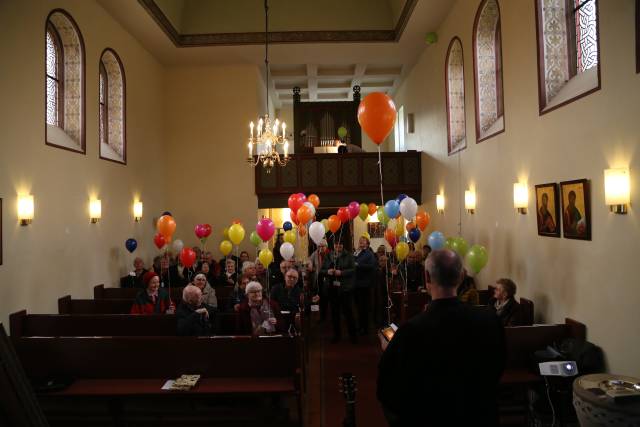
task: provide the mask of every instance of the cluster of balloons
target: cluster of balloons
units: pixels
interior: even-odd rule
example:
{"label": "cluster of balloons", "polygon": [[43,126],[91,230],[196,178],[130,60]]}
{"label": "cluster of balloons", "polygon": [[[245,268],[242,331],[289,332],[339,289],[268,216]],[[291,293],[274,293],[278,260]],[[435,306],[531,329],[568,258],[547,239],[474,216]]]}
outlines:
{"label": "cluster of balloons", "polygon": [[455,251],[458,255],[466,260],[467,264],[475,274],[479,273],[486,265],[488,261],[488,253],[485,247],[477,244],[473,245],[469,248],[469,246],[465,239],[461,237],[446,238],[440,231],[435,231],[428,237],[428,245],[434,250],[445,248]]}
{"label": "cluster of balloons", "polygon": [[[176,223],[170,212],[164,212],[162,216],[157,220],[156,227],[158,233],[154,237],[154,243],[158,249],[167,249],[167,245],[171,242],[176,229]],[[194,264],[196,260],[196,256],[195,251],[188,247],[184,247],[183,241],[176,239],[173,244],[173,249],[178,252],[181,263],[188,268]]]}
{"label": "cluster of balloons", "polygon": [[[401,194],[395,199],[387,201],[383,207],[378,208],[378,218],[386,227],[385,234],[385,238],[390,245],[394,248],[405,240],[404,234],[406,229],[408,239],[415,243],[421,238],[423,232],[430,222],[430,215],[423,210],[418,208],[417,202],[413,198],[409,197],[405,194]],[[402,245],[395,253],[400,256],[397,251],[404,252],[406,246]],[[405,227],[404,223],[405,219],[408,221]],[[406,248],[408,253],[408,244]]]}
{"label": "cluster of balloons", "polygon": [[223,234],[224,240],[219,244],[219,249],[224,256],[227,256],[232,250],[234,245],[238,245],[244,240],[245,234],[245,230],[241,222],[237,219],[232,221],[232,225],[223,229]]}
{"label": "cluster of balloons", "polygon": [[[298,234],[303,237],[307,231],[307,225],[315,218],[316,210],[320,204],[320,200],[318,196],[314,194],[309,195],[308,197],[302,193],[293,193],[288,199],[288,206],[290,209],[290,213],[291,221],[298,226]],[[289,231],[293,228],[293,224],[288,221],[283,224],[284,231]]]}

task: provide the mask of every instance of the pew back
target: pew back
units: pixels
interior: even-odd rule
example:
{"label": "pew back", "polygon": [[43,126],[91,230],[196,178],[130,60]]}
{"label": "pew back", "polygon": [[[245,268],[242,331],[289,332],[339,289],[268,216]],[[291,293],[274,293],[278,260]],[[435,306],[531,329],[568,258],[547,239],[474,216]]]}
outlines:
{"label": "pew back", "polygon": [[[133,301],[141,289],[137,288],[116,288],[106,287],[102,284],[94,286],[94,299],[126,299]],[[171,287],[170,290],[171,299],[176,302],[181,300],[184,287]]]}
{"label": "pew back", "polygon": [[97,300],[85,299],[72,299],[70,295],[67,295],[58,299],[58,310],[59,314],[129,314],[134,301],[133,299],[101,299]]}

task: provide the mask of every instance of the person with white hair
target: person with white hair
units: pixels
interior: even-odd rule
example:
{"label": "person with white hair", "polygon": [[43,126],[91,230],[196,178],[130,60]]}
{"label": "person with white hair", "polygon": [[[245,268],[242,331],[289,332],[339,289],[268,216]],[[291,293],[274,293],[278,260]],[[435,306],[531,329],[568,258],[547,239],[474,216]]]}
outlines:
{"label": "person with white hair", "polygon": [[284,324],[279,305],[274,300],[263,299],[262,286],[259,282],[252,281],[247,284],[245,291],[248,298],[241,303],[238,310],[239,314],[239,333],[244,333],[256,336],[261,335],[265,335],[283,332]]}
{"label": "person with white hair", "polygon": [[215,313],[212,308],[204,304],[202,300],[202,292],[199,287],[190,284],[184,287],[182,298],[183,302],[178,307],[176,312],[177,324],[177,335],[182,336],[200,336],[213,335],[212,326]]}
{"label": "person with white hair", "polygon": [[256,266],[254,262],[248,261],[244,261],[242,265],[242,269],[241,273],[242,275],[246,275],[250,277],[252,281],[257,281],[256,272]]}
{"label": "person with white hair", "polygon": [[191,284],[197,287],[201,290],[202,294],[202,302],[207,305],[215,309],[218,305],[215,291],[209,283],[205,274],[203,273],[199,273],[194,276]]}

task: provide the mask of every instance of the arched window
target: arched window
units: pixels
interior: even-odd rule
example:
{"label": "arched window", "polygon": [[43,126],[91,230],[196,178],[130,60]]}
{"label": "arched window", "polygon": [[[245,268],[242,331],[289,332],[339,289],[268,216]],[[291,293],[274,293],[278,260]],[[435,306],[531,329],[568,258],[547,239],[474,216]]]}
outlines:
{"label": "arched window", "polygon": [[71,16],[65,10],[57,9],[51,12],[47,18],[45,29],[46,57],[45,75],[46,89],[46,144],[78,152],[85,153],[85,111],[84,107],[85,89],[85,62],[84,43],[79,28]]}
{"label": "arched window", "polygon": [[99,154],[100,158],[126,164],[126,89],[124,69],[121,60],[114,50],[107,48],[102,53],[99,65]]}
{"label": "arched window", "polygon": [[501,39],[500,12],[497,0],[483,0],[479,7],[475,18],[473,34],[474,58],[475,99],[476,113],[476,134],[477,142],[480,142],[504,131],[505,127],[504,116]]}
{"label": "arched window", "polygon": [[466,148],[465,96],[464,89],[464,76],[463,51],[461,42],[458,37],[454,37],[451,41],[448,48],[446,59],[445,81],[446,89],[447,120],[448,140],[448,152],[450,155]]}
{"label": "arched window", "polygon": [[597,0],[536,0],[536,12],[538,55],[539,113],[543,114],[600,89],[598,6]]}

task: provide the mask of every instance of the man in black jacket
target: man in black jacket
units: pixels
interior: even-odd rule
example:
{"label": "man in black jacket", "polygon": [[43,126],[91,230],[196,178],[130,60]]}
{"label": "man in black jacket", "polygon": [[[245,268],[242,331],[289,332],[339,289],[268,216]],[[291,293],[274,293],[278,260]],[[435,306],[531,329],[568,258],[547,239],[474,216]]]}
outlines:
{"label": "man in black jacket", "polygon": [[448,250],[438,250],[431,253],[426,262],[427,284],[433,299],[424,312],[414,317],[398,329],[383,354],[379,366],[377,393],[390,426],[464,426],[485,427],[498,425],[496,393],[505,362],[504,330],[496,315],[489,308],[464,305],[456,297],[456,289],[462,279],[462,261],[455,252]]}
{"label": "man in black jacket", "polygon": [[352,255],[344,251],[342,242],[336,241],[334,244],[334,249],[329,256],[325,257],[320,273],[324,278],[331,310],[331,315],[333,326],[333,337],[332,342],[338,342],[341,337],[341,311],[344,316],[347,323],[348,333],[353,344],[357,341],[355,320],[353,314],[353,298],[355,271],[355,262]]}
{"label": "man in black jacket", "polygon": [[215,314],[215,308],[202,303],[202,293],[200,289],[193,285],[187,285],[183,291],[183,302],[178,307],[176,312],[177,328],[177,335],[182,336],[204,336],[213,334],[212,326]]}

